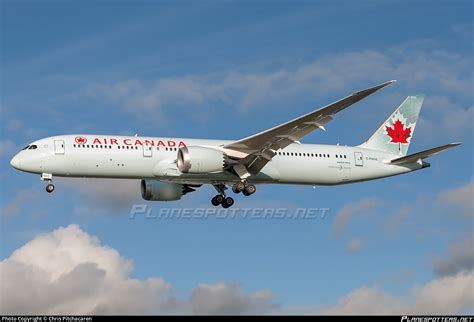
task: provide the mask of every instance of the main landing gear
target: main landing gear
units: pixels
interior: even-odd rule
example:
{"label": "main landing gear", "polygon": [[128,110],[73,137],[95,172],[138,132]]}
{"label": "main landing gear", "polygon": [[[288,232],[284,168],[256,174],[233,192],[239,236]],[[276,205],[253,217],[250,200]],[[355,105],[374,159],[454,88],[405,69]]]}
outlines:
{"label": "main landing gear", "polygon": [[248,182],[237,182],[232,185],[232,190],[234,193],[238,193],[242,192],[245,196],[249,196],[255,193],[256,189],[255,185],[247,183]]}
{"label": "main landing gear", "polygon": [[55,188],[53,184],[52,183],[52,174],[44,173],[42,173],[41,178],[42,181],[47,181],[48,183],[45,189],[46,189],[46,192],[51,193],[53,192]]}
{"label": "main landing gear", "polygon": [[[212,205],[216,206],[220,205],[224,208],[230,208],[234,203],[234,199],[230,197],[226,197],[225,190],[228,188],[223,184],[217,184],[213,185],[219,194],[213,197],[211,200]],[[237,194],[241,192],[244,196],[249,196],[255,193],[256,189],[255,185],[247,183],[246,181],[242,182],[237,182],[232,185],[232,191]]]}
{"label": "main landing gear", "polygon": [[216,206],[221,205],[224,209],[231,207],[234,203],[234,199],[230,197],[226,197],[225,190],[227,189],[225,185],[223,184],[218,184],[214,185],[215,190],[216,189],[219,194],[213,197],[211,200],[212,205]]}
{"label": "main landing gear", "polygon": [[215,206],[222,205],[223,208],[227,208],[231,207],[234,203],[234,199],[230,197],[226,197],[222,195],[219,194],[217,195],[211,199],[211,203]]}

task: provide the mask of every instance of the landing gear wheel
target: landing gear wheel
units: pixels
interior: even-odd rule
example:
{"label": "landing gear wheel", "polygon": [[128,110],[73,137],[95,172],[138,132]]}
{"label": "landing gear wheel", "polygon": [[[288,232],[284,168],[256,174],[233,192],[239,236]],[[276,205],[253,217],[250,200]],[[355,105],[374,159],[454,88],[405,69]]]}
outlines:
{"label": "landing gear wheel", "polygon": [[255,185],[251,184],[247,184],[249,185],[246,185],[243,191],[243,193],[245,196],[249,196],[254,193],[255,193],[256,189]]}
{"label": "landing gear wheel", "polygon": [[234,202],[233,198],[229,197],[225,198],[222,202],[222,206],[223,208],[227,208],[231,207],[234,203]]}
{"label": "landing gear wheel", "polygon": [[245,188],[245,186],[243,182],[238,182],[234,184],[233,183],[232,190],[234,193],[238,193],[242,192]]}
{"label": "landing gear wheel", "polygon": [[221,204],[223,202],[224,198],[222,195],[217,195],[211,199],[211,201],[212,205],[217,206]]}
{"label": "landing gear wheel", "polygon": [[55,188],[53,184],[49,183],[51,184],[49,184],[46,186],[46,190],[48,193],[52,193],[53,192]]}

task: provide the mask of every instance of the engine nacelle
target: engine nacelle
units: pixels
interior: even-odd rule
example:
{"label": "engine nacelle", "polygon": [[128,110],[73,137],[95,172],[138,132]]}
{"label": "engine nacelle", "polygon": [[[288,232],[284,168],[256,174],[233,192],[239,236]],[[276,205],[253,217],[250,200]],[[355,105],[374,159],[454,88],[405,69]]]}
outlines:
{"label": "engine nacelle", "polygon": [[217,149],[212,148],[208,147],[194,146],[187,147],[181,147],[178,151],[177,162],[177,166],[179,170],[183,173],[209,173],[223,171],[225,167],[225,156],[223,152]]}
{"label": "engine nacelle", "polygon": [[179,200],[183,195],[187,193],[189,188],[186,186],[181,184],[175,183],[162,182],[158,180],[141,180],[141,194],[143,199],[153,201],[168,201]]}

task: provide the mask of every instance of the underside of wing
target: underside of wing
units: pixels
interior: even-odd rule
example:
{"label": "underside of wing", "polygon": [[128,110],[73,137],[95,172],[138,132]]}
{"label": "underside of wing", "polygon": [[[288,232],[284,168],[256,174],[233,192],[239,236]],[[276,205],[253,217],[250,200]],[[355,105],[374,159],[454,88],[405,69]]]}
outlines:
{"label": "underside of wing", "polygon": [[300,139],[318,128],[325,130],[324,125],[332,120],[335,114],[354,104],[377,91],[396,81],[392,80],[354,93],[338,101],[294,119],[285,123],[264,131],[224,146],[224,149],[229,158],[236,160],[236,164],[232,168],[242,179],[251,174],[256,174],[271,160],[278,150],[282,149],[293,143],[299,143]]}

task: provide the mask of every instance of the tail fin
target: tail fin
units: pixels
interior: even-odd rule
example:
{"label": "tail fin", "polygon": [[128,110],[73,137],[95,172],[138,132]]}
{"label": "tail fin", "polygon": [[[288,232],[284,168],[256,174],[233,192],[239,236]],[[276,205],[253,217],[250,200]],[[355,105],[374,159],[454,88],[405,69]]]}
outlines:
{"label": "tail fin", "polygon": [[360,147],[383,151],[406,156],[411,141],[424,98],[423,94],[415,96],[408,96],[403,102],[390,116],[372,135],[367,141],[360,145]]}

